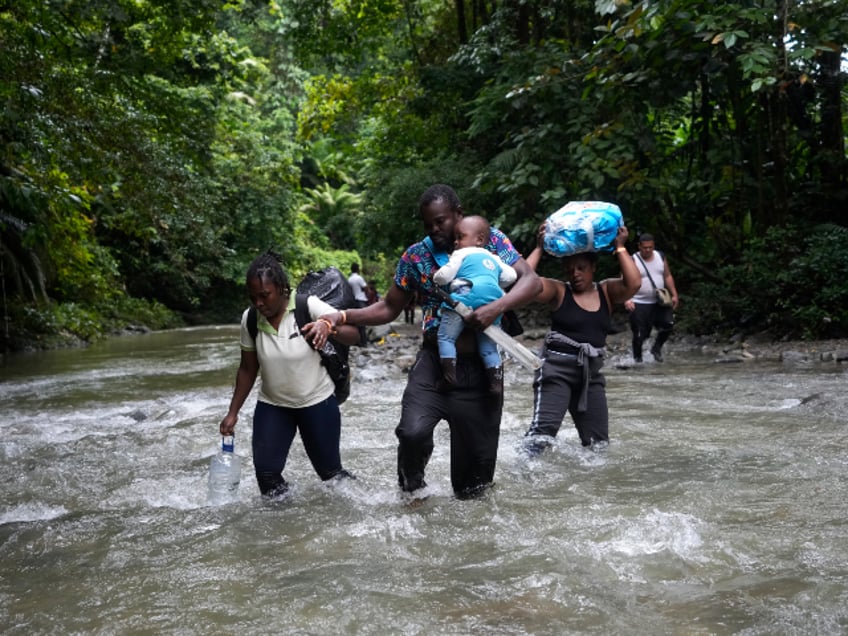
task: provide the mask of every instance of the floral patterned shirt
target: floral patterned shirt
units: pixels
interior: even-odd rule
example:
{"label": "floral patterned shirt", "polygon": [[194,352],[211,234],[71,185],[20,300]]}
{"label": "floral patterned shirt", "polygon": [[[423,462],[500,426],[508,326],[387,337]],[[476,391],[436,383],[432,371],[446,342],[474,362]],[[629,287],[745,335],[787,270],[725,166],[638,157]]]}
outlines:
{"label": "floral patterned shirt", "polygon": [[[401,289],[408,292],[418,291],[420,304],[424,313],[423,332],[438,328],[439,320],[439,308],[443,302],[433,292],[432,274],[439,267],[447,262],[449,255],[445,253],[434,253],[431,242],[425,239],[408,247],[400,258],[395,275],[394,282]],[[497,254],[504,263],[512,266],[521,256],[515,249],[508,237],[499,230],[492,228],[489,242],[485,247],[491,252]]]}

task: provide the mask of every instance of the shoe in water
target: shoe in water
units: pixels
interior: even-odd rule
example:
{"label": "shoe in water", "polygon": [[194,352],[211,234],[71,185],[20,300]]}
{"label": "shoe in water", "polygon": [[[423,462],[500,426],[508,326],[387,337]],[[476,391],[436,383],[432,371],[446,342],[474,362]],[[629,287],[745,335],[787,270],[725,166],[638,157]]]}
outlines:
{"label": "shoe in water", "polygon": [[329,478],[327,481],[333,481],[337,482],[347,480],[357,480],[356,476],[345,469],[343,467],[341,470]]}
{"label": "shoe in water", "polygon": [[609,440],[596,440],[592,439],[589,448],[592,452],[599,453],[604,453],[609,447]]}
{"label": "shoe in water", "polygon": [[401,491],[401,500],[405,507],[412,509],[416,509],[422,506],[429,499],[430,494],[426,489],[426,483],[424,486],[414,491]]}
{"label": "shoe in water", "polygon": [[540,455],[553,445],[548,439],[538,435],[532,435],[525,438],[522,444],[522,450],[527,456],[532,458]]}
{"label": "shoe in water", "polygon": [[660,350],[656,350],[652,349],[651,352],[653,356],[655,361],[660,363],[664,361],[663,355],[662,354]]}
{"label": "shoe in water", "polygon": [[479,498],[486,494],[489,490],[494,488],[494,483],[485,483],[474,486],[455,493],[456,498],[460,500],[470,500]]}

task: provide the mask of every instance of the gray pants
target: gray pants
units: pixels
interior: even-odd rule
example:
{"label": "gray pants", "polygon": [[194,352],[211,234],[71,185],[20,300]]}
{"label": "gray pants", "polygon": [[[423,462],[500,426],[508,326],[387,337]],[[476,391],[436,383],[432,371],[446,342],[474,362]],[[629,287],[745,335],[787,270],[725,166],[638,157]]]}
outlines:
{"label": "gray pants", "polygon": [[577,355],[547,350],[544,355],[542,367],[536,371],[533,385],[534,391],[534,415],[526,436],[537,435],[555,437],[563,421],[566,411],[570,412],[583,447],[599,441],[608,441],[608,408],[605,390],[605,377],[601,372],[603,357],[587,357],[584,362],[589,365],[589,380],[587,390],[587,409],[581,412],[577,407],[584,384],[583,368],[577,365]]}

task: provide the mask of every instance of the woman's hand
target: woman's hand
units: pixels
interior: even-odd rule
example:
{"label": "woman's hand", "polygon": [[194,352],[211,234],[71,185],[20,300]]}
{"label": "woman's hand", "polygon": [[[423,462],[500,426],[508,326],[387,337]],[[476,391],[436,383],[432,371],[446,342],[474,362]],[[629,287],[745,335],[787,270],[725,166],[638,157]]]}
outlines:
{"label": "woman's hand", "polygon": [[526,262],[534,272],[535,272],[541,260],[544,251],[543,247],[544,245],[545,227],[546,223],[543,221],[539,226],[536,233],[536,244],[533,250],[525,258]]}
{"label": "woman's hand", "polygon": [[545,231],[546,221],[543,221],[540,225],[537,230],[536,237],[536,247],[543,250]]}
{"label": "woman's hand", "polygon": [[618,228],[618,231],[615,240],[614,240],[616,248],[621,247],[625,247],[627,241],[629,237],[629,232],[626,226],[623,225]]}
{"label": "woman's hand", "polygon": [[228,413],[223,419],[220,424],[219,428],[221,435],[226,436],[234,435],[236,422],[237,422],[238,416],[237,414],[233,415]]}

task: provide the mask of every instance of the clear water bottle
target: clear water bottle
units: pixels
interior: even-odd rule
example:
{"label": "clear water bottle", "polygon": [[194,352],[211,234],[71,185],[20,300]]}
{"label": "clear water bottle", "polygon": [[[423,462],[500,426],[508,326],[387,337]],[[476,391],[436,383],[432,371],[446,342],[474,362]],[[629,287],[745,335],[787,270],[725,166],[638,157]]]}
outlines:
{"label": "clear water bottle", "polygon": [[237,499],[241,467],[240,457],[234,453],[234,436],[222,436],[222,444],[221,449],[211,460],[208,482],[209,490],[209,502],[213,505],[219,505],[234,501]]}

